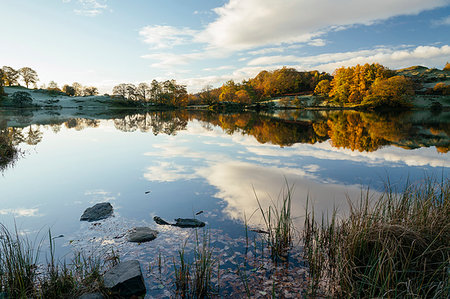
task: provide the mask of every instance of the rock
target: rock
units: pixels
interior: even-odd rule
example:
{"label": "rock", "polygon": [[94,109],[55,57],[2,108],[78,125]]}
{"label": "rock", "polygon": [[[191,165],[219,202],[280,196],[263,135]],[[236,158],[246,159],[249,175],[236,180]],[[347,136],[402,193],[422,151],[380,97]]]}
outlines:
{"label": "rock", "polygon": [[95,293],[88,293],[84,294],[77,298],[80,299],[102,299],[106,298],[101,293],[97,292]]}
{"label": "rock", "polygon": [[154,240],[157,237],[158,233],[157,231],[152,229],[148,227],[135,227],[132,232],[129,234],[128,239],[129,242],[146,242]]}
{"label": "rock", "polygon": [[108,271],[104,275],[104,283],[105,287],[109,289],[113,292],[118,294],[123,297],[130,297],[134,295],[142,295],[146,293],[146,290],[139,262],[136,260],[132,260],[126,261],[120,263]]}
{"label": "rock", "polygon": [[153,220],[158,224],[161,225],[171,225],[171,224],[167,222],[160,217],[158,216],[154,216]]}
{"label": "rock", "polygon": [[107,202],[103,202],[105,203],[99,203],[93,206],[86,209],[80,219],[80,221],[86,221],[90,222],[105,219],[112,215],[113,211],[113,208],[111,204]]}
{"label": "rock", "polygon": [[182,218],[179,218],[175,219],[176,223],[172,225],[184,228],[191,227],[201,227],[205,226],[205,223],[199,220],[195,219],[188,219]]}

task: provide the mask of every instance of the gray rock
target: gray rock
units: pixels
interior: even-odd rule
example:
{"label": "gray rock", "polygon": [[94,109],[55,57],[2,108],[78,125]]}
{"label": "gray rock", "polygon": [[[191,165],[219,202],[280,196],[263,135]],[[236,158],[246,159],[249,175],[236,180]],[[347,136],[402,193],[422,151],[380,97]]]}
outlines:
{"label": "gray rock", "polygon": [[205,223],[199,220],[195,219],[188,219],[182,218],[179,218],[175,219],[176,223],[172,225],[184,228],[191,227],[201,227],[205,226]]}
{"label": "gray rock", "polygon": [[105,219],[112,215],[113,212],[113,208],[111,204],[107,202],[103,202],[105,203],[99,203],[93,206],[86,209],[82,215],[80,219],[80,221],[86,221],[90,222]]}
{"label": "gray rock", "polygon": [[77,298],[80,299],[102,299],[106,298],[101,293],[97,292],[95,293],[88,293],[84,294]]}
{"label": "gray rock", "polygon": [[135,227],[132,232],[129,234],[128,239],[129,242],[146,242],[154,240],[157,237],[158,233],[157,231],[152,229],[148,227]]}
{"label": "gray rock", "polygon": [[156,216],[155,215],[153,219],[157,224],[162,225],[170,225],[170,223],[169,223],[161,218],[162,217]]}
{"label": "gray rock", "polygon": [[146,290],[139,262],[136,260],[132,260],[126,261],[120,263],[108,271],[104,275],[104,283],[105,287],[109,289],[113,292],[118,294],[123,297],[130,297],[134,295],[142,295],[146,293]]}

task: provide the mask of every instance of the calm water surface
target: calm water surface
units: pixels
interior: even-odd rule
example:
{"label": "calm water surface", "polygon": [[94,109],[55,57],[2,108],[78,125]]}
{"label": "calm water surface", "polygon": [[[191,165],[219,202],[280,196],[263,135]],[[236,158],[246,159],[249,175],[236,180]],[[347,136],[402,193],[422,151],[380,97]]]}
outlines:
{"label": "calm water surface", "polygon": [[[59,255],[63,256],[73,249],[97,250],[109,246],[122,246],[124,256],[138,256],[146,250],[154,253],[157,248],[179,247],[189,230],[159,227],[151,219],[156,215],[170,221],[177,217],[190,218],[200,211],[205,211],[196,217],[207,223],[207,228],[223,237],[238,238],[244,235],[243,218],[245,214],[252,226],[261,225],[261,219],[254,212],[257,208],[255,192],[264,206],[277,199],[286,181],[294,187],[293,213],[298,227],[302,224],[307,195],[312,200],[318,212],[330,210],[336,205],[345,214],[347,197],[358,200],[362,188],[369,186],[375,194],[382,191],[388,178],[393,186],[400,189],[407,179],[414,182],[422,180],[426,176],[447,176],[450,164],[450,158],[447,152],[450,145],[450,117],[445,113],[418,112],[399,115],[385,115],[350,112],[282,112],[272,115],[240,114],[218,115],[202,112],[172,112],[98,117],[94,119],[76,118],[67,119],[60,115],[33,115],[3,111],[0,115],[0,131],[20,152],[12,162],[3,162],[0,180],[0,222],[12,227],[15,223],[21,232],[33,236],[50,228],[54,236],[65,235],[57,241]],[[136,225],[147,225],[161,230],[161,235],[153,242],[133,247],[122,242],[121,234]],[[87,207],[107,200],[115,207],[114,216],[96,227],[79,221],[80,216]]]}

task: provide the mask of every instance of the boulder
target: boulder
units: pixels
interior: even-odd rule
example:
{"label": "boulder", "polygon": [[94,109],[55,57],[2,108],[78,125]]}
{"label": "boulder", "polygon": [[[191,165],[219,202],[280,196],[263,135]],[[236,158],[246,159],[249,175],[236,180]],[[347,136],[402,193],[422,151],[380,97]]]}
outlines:
{"label": "boulder", "polygon": [[199,220],[195,219],[182,218],[179,218],[175,219],[176,223],[172,225],[175,226],[185,228],[192,227],[190,228],[197,227],[204,227],[205,225],[205,223]]}
{"label": "boulder", "polygon": [[104,284],[106,288],[122,297],[128,298],[134,295],[144,295],[146,292],[144,281],[139,262],[136,260],[128,260],[120,263],[108,271],[104,275]]}
{"label": "boulder", "polygon": [[80,221],[86,221],[90,222],[105,219],[112,215],[113,212],[113,208],[111,204],[107,202],[103,202],[105,203],[99,203],[93,206],[86,209],[82,215],[80,219]]}
{"label": "boulder", "polygon": [[157,231],[152,229],[148,227],[135,227],[132,232],[129,234],[128,239],[129,242],[138,242],[138,243],[151,241],[155,239],[157,237],[158,233]]}

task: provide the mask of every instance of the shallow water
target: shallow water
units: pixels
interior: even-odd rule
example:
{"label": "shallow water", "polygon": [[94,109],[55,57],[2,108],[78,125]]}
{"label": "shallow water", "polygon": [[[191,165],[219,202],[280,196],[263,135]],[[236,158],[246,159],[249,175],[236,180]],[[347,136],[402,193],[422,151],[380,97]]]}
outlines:
{"label": "shallow water", "polygon": [[[193,234],[192,230],[157,226],[152,219],[155,214],[169,221],[179,217],[185,218],[194,217],[206,222],[212,239],[224,243],[217,248],[226,248],[226,240],[237,244],[225,251],[229,263],[239,256],[231,252],[242,252],[244,241],[244,212],[251,227],[260,227],[261,223],[255,193],[265,208],[279,197],[286,182],[294,188],[292,207],[295,225],[301,229],[307,197],[313,202],[317,213],[329,211],[336,207],[345,215],[347,198],[358,200],[362,190],[369,186],[375,196],[382,191],[388,180],[393,187],[401,190],[406,180],[417,182],[427,176],[446,177],[450,166],[450,158],[446,152],[450,145],[450,119],[445,112],[438,115],[432,115],[428,112],[418,112],[399,115],[385,115],[349,112],[281,112],[274,115],[258,115],[250,113],[221,115],[195,111],[102,116],[95,119],[76,118],[67,119],[63,116],[2,111],[0,115],[0,133],[8,138],[19,152],[11,161],[2,163],[0,182],[0,222],[9,227],[17,226],[20,232],[31,237],[44,235],[49,228],[54,236],[65,235],[57,240],[57,253],[61,258],[74,250],[107,251],[115,247],[125,259],[133,257],[154,262],[157,255],[162,251],[166,256],[175,255],[185,239]],[[114,217],[98,224],[80,223],[79,218],[86,208],[104,200],[114,205]],[[123,238],[129,228],[146,225],[160,230],[160,236],[153,242],[131,246]]]}

